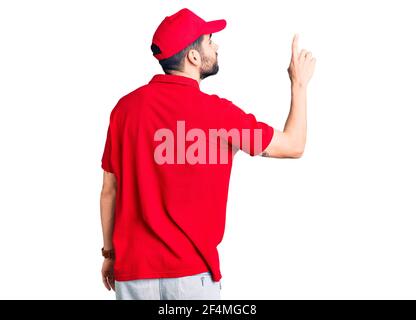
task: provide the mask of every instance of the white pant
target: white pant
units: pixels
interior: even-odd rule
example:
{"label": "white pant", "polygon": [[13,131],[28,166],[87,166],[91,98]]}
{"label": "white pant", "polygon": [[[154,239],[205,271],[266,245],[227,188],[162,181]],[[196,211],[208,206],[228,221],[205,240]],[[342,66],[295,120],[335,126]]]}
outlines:
{"label": "white pant", "polygon": [[220,300],[221,281],[215,282],[212,279],[210,272],[205,272],[194,275],[181,277],[171,278],[137,279],[139,280],[121,281],[115,281],[115,291],[117,300]]}

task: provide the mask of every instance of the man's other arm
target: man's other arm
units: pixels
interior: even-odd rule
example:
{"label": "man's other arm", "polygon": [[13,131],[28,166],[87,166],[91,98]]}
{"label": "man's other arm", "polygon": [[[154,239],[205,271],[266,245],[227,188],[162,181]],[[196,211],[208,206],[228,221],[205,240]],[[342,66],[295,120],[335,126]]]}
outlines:
{"label": "man's other arm", "polygon": [[103,170],[103,184],[101,192],[100,201],[101,222],[102,226],[103,238],[103,245],[105,250],[113,249],[112,239],[114,223],[114,212],[115,206],[117,185],[116,178],[114,174]]}

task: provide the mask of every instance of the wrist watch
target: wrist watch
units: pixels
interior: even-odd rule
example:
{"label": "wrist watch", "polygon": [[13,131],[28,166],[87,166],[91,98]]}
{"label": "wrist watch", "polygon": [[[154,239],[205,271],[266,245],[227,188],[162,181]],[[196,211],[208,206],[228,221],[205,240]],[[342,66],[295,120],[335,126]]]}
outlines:
{"label": "wrist watch", "polygon": [[102,254],[103,257],[107,259],[107,258],[110,259],[114,260],[115,259],[114,250],[115,249],[104,250],[104,246],[101,250]]}

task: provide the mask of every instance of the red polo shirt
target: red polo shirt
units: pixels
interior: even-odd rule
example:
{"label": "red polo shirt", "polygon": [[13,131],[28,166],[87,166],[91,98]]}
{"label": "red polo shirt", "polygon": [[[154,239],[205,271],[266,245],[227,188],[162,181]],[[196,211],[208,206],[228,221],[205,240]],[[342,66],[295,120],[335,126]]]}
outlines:
{"label": "red polo shirt", "polygon": [[[180,277],[210,271],[215,282],[222,278],[217,247],[224,235],[228,189],[233,157],[238,150],[242,150],[253,156],[262,152],[269,144],[273,135],[273,127],[257,120],[253,114],[248,114],[228,100],[201,92],[197,81],[187,77],[172,75],[155,75],[149,83],[122,97],[112,110],[102,160],[102,168],[116,176],[117,184],[113,245],[115,252],[114,277],[118,281],[152,278]],[[211,133],[221,129],[239,134],[241,138],[231,139],[230,135]],[[259,145],[255,146],[256,133],[261,133]],[[227,161],[220,157],[225,153]]]}

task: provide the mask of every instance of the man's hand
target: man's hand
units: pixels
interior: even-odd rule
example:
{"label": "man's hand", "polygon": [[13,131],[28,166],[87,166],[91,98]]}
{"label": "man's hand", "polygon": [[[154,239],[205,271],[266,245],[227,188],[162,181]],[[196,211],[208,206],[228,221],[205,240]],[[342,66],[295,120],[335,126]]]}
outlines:
{"label": "man's hand", "polygon": [[295,34],[292,44],[292,54],[290,64],[288,70],[289,76],[292,84],[299,85],[303,87],[306,87],[310,80],[314,72],[316,60],[316,58],[312,57],[312,53],[303,49],[298,54],[298,34]]}
{"label": "man's hand", "polygon": [[114,271],[114,260],[110,259],[104,259],[104,261],[102,267],[102,279],[105,286],[108,290],[114,289],[112,290],[115,291],[115,283],[113,269]]}

